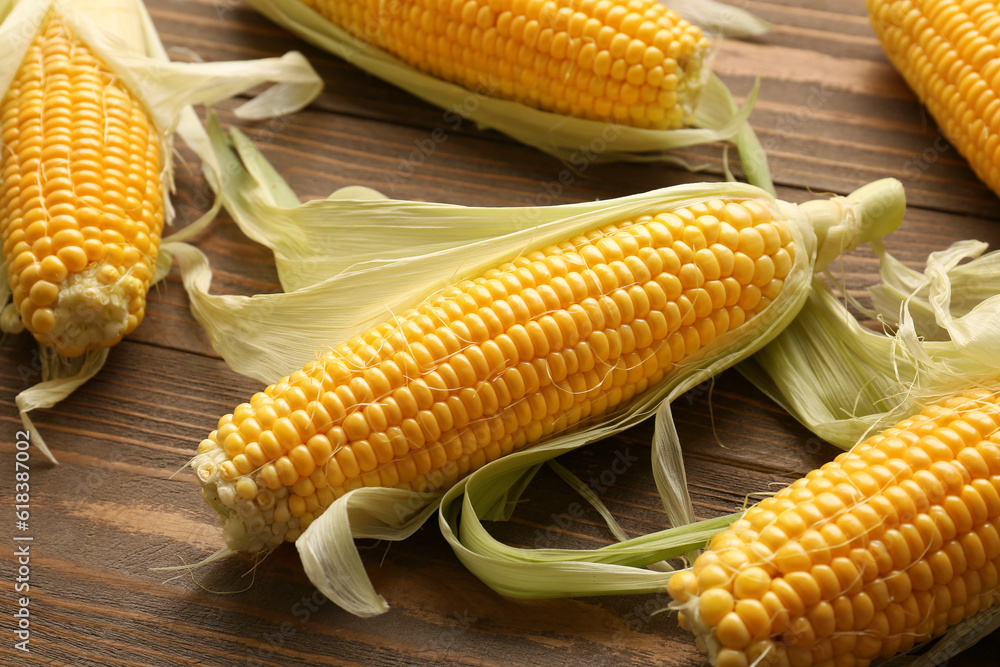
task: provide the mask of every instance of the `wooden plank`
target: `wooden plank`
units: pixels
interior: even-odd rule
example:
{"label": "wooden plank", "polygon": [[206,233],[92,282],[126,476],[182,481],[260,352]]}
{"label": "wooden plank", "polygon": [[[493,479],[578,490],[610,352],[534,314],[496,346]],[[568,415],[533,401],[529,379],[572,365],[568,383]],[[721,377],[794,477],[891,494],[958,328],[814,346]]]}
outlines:
{"label": "wooden plank", "polygon": [[[37,411],[33,417],[61,463],[53,467],[32,455],[32,653],[27,664],[9,642],[0,643],[1,664],[112,665],[647,665],[696,666],[705,662],[672,614],[653,614],[667,603],[665,594],[537,601],[509,600],[494,593],[461,567],[432,522],[403,544],[362,543],[362,561],[393,609],[377,619],[356,619],[318,596],[289,544],[259,561],[241,554],[186,572],[156,572],[149,568],[198,562],[224,545],[214,512],[200,500],[197,482],[184,465],[218,418],[261,387],[225,367],[192,317],[176,269],[150,296],[145,323],[112,353],[100,375],[54,409]],[[320,198],[345,185],[364,184],[400,198],[495,206],[538,205],[610,198],[675,183],[719,179],[722,172],[718,145],[686,150],[679,155],[706,170],[695,174],[664,165],[592,165],[566,185],[558,183],[565,165],[497,134],[447,123],[441,112],[278,30],[239,0],[149,0],[151,15],[176,58],[188,58],[187,48],[210,60],[271,56],[298,47],[312,60],[328,87],[311,109],[273,124],[237,121],[231,103],[218,105],[223,123],[243,128],[304,199]],[[741,4],[775,24],[771,33],[748,41],[723,40],[714,67],[742,100],[760,75],[763,88],[752,121],[770,155],[781,198],[799,202],[885,176],[903,177],[911,206],[904,226],[886,245],[909,266],[919,267],[928,253],[965,237],[1000,244],[995,196],[979,184],[954,150],[940,141],[932,123],[885,58],[868,25],[863,0],[755,0]],[[674,404],[691,494],[699,518],[739,510],[748,495],[773,490],[836,455],[837,449],[817,441],[734,372],[726,372],[711,391],[699,386]],[[648,466],[651,422],[565,456],[560,462],[594,487],[627,533],[635,536],[667,526]],[[613,541],[602,519],[550,470],[542,468],[510,522],[489,524],[494,535],[512,545],[593,548]],[[247,240],[225,214],[194,242],[211,258],[217,293],[249,295],[280,290],[269,251]],[[24,334],[0,340],[0,458],[11,463],[19,424],[13,396],[39,379],[32,338]],[[211,195],[189,150],[181,149],[178,170],[178,228],[209,207]],[[855,296],[876,279],[877,263],[870,251],[859,251],[833,268]],[[1000,638],[995,636],[949,663],[961,666],[993,665]],[[9,477],[3,477],[0,510],[13,512]],[[0,613],[9,618],[16,602],[12,593],[0,597]],[[10,549],[0,555],[7,573],[16,566]],[[442,127],[445,140],[426,143]],[[619,475],[614,462],[629,462]]]}

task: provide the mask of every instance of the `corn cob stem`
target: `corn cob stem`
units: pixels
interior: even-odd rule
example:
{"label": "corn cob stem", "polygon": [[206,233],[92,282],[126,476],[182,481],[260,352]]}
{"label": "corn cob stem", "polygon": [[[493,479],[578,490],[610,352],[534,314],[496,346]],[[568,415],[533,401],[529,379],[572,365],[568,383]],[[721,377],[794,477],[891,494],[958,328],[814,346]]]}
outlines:
{"label": "corn cob stem", "polygon": [[1000,384],[991,383],[930,407],[871,438],[753,508],[710,543],[710,549],[696,560],[692,569],[676,574],[668,584],[684,627],[696,633],[699,646],[717,667],[742,667],[753,664],[799,667],[812,665],[865,666],[878,657],[886,658],[942,633],[964,619],[999,603],[1000,534],[996,531],[1000,513]]}

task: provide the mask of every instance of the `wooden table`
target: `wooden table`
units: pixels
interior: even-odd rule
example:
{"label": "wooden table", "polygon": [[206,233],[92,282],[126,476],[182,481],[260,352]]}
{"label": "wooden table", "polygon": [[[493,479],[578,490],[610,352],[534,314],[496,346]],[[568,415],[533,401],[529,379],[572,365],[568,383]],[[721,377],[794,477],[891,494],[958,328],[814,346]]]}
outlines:
{"label": "wooden table", "polygon": [[[0,664],[135,665],[434,665],[701,665],[703,660],[672,614],[651,615],[665,604],[665,595],[538,601],[505,600],[461,567],[432,522],[405,543],[361,545],[368,571],[393,608],[379,618],[359,619],[326,602],[307,581],[294,548],[287,545],[256,566],[250,557],[233,557],[175,578],[149,568],[198,561],[224,545],[214,512],[202,503],[193,473],[179,470],[217,420],[260,387],[225,367],[192,317],[176,270],[150,294],[146,321],[114,350],[104,370],[63,404],[34,416],[61,465],[49,467],[36,452],[32,458],[31,653],[27,658],[12,649],[14,549],[4,547]],[[904,226],[887,244],[904,261],[917,268],[927,254],[959,239],[978,238],[1000,247],[1000,206],[946,141],[884,56],[868,25],[863,0],[753,0],[742,3],[775,26],[761,39],[721,42],[713,67],[741,100],[759,75],[763,83],[752,121],[769,154],[780,197],[796,202],[827,192],[844,193],[884,175],[903,179],[910,205]],[[275,125],[237,123],[226,104],[220,110],[223,121],[245,129],[303,199],[321,197],[349,183],[368,185],[394,197],[479,205],[509,206],[533,201],[563,168],[559,162],[492,132],[446,126],[441,112],[288,35],[236,0],[148,0],[150,11],[166,46],[192,50],[206,60],[260,58],[299,48],[325,78],[327,89],[311,108]],[[720,376],[713,393],[691,392],[674,404],[697,514],[706,518],[737,510],[747,494],[780,485],[832,458],[838,450],[818,442],[732,370]],[[665,527],[647,460],[651,425],[566,456],[564,463],[586,479],[608,469],[620,452],[640,457],[602,496],[630,535]],[[541,471],[511,523],[492,526],[497,537],[529,547],[543,534],[569,547],[594,547],[612,540],[595,512],[570,519],[566,509],[578,498],[551,471]],[[594,166],[555,196],[556,203],[618,196],[670,184],[722,177],[718,145],[682,151],[683,158],[706,168],[699,175],[661,166]],[[272,258],[223,216],[196,241],[214,262],[216,292],[245,294],[279,291]],[[33,340],[21,334],[4,338],[0,350],[3,533],[12,533],[13,438],[19,424],[13,396],[37,380]],[[177,200],[181,211],[204,207],[208,191],[200,176],[180,165]],[[844,262],[844,274],[855,293],[875,280],[877,264],[871,252],[858,252]],[[437,127],[446,128],[443,140],[391,188],[386,182]],[[953,664],[993,666],[1000,639],[994,635]]]}

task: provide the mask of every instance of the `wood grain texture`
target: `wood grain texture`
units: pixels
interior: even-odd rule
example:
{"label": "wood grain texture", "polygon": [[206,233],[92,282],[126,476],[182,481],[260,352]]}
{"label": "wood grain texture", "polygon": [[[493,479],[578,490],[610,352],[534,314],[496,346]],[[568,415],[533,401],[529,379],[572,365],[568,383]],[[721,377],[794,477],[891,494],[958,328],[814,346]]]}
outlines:
{"label": "wood grain texture", "polygon": [[[150,294],[145,322],[115,349],[102,373],[55,409],[38,411],[34,419],[61,462],[57,467],[32,457],[32,654],[14,652],[11,637],[13,548],[0,549],[3,580],[0,664],[109,665],[650,665],[694,667],[705,663],[671,614],[656,614],[666,603],[666,595],[531,601],[502,599],[462,568],[432,523],[401,544],[361,542],[364,564],[393,609],[373,620],[351,617],[314,591],[289,545],[259,563],[240,555],[184,574],[150,569],[197,562],[224,545],[214,513],[202,503],[193,474],[183,466],[216,420],[261,387],[225,367],[194,320],[176,270]],[[297,48],[308,56],[328,85],[315,105],[289,119],[266,123],[236,122],[232,102],[218,108],[222,121],[245,130],[303,199],[322,197],[345,185],[364,184],[396,197],[476,205],[512,206],[604,199],[676,183],[722,178],[720,146],[685,149],[680,156],[705,170],[695,175],[666,165],[594,165],[559,186],[563,164],[496,133],[446,122],[442,112],[292,37],[236,0],[147,0],[151,15],[173,57],[212,60],[273,56]],[[902,178],[911,206],[904,226],[886,244],[905,263],[918,268],[927,254],[959,239],[978,238],[1000,247],[997,201],[946,142],[883,55],[867,23],[863,0],[754,0],[740,3],[775,25],[765,37],[720,43],[713,67],[742,100],[759,76],[762,90],[752,121],[767,149],[781,198],[799,202],[828,192],[845,193],[877,177]],[[702,386],[674,403],[695,510],[702,519],[734,511],[752,494],[774,489],[835,456],[837,449],[818,441],[734,372],[725,372],[710,390]],[[585,480],[599,480],[605,502],[630,536],[662,528],[666,523],[647,462],[652,426],[648,424],[565,456],[561,462]],[[602,521],[554,473],[542,469],[510,522],[490,525],[496,536],[514,545],[592,548],[612,541]],[[195,241],[212,259],[215,291],[232,295],[279,291],[272,257],[223,216]],[[38,379],[37,354],[30,337],[21,334],[0,341],[0,509],[3,535],[12,536],[14,433],[20,428],[13,397]],[[210,194],[189,151],[181,148],[178,169],[178,227],[209,206]],[[874,255],[859,251],[833,267],[857,295],[878,276]],[[955,666],[994,665],[1000,638],[993,636],[951,662]],[[639,458],[623,474],[607,475],[617,455]],[[434,129],[445,129],[444,140],[424,150]]]}

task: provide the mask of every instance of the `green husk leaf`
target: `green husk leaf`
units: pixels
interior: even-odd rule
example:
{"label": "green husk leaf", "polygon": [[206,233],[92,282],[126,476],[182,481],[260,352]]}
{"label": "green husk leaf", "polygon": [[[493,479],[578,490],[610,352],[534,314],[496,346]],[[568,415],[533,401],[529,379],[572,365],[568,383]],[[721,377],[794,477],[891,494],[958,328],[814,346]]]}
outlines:
{"label": "green husk leaf", "polygon": [[996,365],[996,324],[1000,319],[1000,252],[984,253],[988,244],[972,240],[957,242],[945,250],[929,255],[923,275],[910,270],[892,257],[880,244],[875,247],[882,261],[882,283],[869,289],[876,313],[889,323],[902,329],[907,335],[936,340],[950,340],[966,355],[989,365]]}
{"label": "green husk leaf", "polygon": [[[264,82],[274,82],[278,84],[236,109],[238,117],[259,118],[295,111],[307,105],[321,91],[322,81],[301,54],[293,52],[283,57],[247,62],[213,63],[171,63],[141,0],[3,0],[0,10],[0,94],[6,91],[50,10],[57,13],[82,41],[121,79],[132,94],[144,104],[160,134],[161,155],[173,156],[173,135],[178,133],[202,161],[206,179],[216,190],[224,175],[192,104],[210,104],[232,97]],[[52,407],[100,370],[108,355],[106,351],[86,354],[82,359],[47,363],[42,384],[18,395],[17,400],[22,420],[34,435],[33,440],[51,460],[52,456],[26,414],[36,407]],[[217,200],[212,207],[179,232],[165,238],[165,242],[189,239],[201,231],[214,219],[222,204]],[[169,195],[173,188],[173,160],[165,159],[162,176],[166,222],[172,222],[174,214]],[[154,283],[167,274],[172,258],[161,246]],[[5,307],[10,297],[9,287],[0,290],[0,310]],[[19,328],[4,318],[4,332],[14,332]],[[56,352],[42,348],[42,359],[51,359]]]}
{"label": "green husk leaf", "polygon": [[[737,107],[723,84],[712,74],[707,75],[691,128],[675,130],[649,130],[555,114],[491,96],[487,90],[472,91],[425,74],[336,26],[297,0],[249,0],[250,4],[267,17],[304,39],[380,78],[446,111],[444,118],[449,124],[463,117],[482,127],[494,129],[578,167],[593,162],[672,160],[665,152],[692,145],[720,141],[735,143],[754,165],[746,170],[748,181],[774,193],[764,154],[754,155],[754,148],[759,146],[747,121],[753,101],[750,97],[741,109]],[[749,27],[734,7],[733,22]]]}
{"label": "green husk leaf", "polygon": [[749,37],[764,34],[770,29],[770,24],[737,7],[712,0],[661,0],[661,2],[692,23],[700,27],[708,34],[726,37]]}
{"label": "green husk leaf", "polygon": [[[886,252],[882,244],[872,244],[881,259],[881,283],[869,288],[874,310],[868,313],[880,315],[891,325],[899,326],[902,303],[906,301],[917,335],[932,340],[943,340],[949,337],[947,330],[939,324],[929,299],[932,284],[928,277],[944,271],[950,282],[949,313],[957,317],[961,317],[1000,292],[1000,253],[994,252],[983,255],[988,246],[981,241],[968,240],[955,243],[947,249],[930,254],[923,273],[910,269]],[[961,263],[967,259],[975,259],[975,262]]]}
{"label": "green husk leaf", "polygon": [[[754,186],[733,183],[685,185],[607,201],[538,208],[482,208],[388,200],[367,189],[337,193],[333,198],[298,205],[285,184],[246,138],[235,131],[229,144],[214,119],[208,126],[213,145],[229,176],[220,195],[239,226],[274,251],[286,293],[250,297],[209,294],[211,274],[205,257],[186,244],[169,244],[179,260],[194,314],[207,331],[217,352],[236,370],[269,384],[300,368],[320,351],[419,303],[438,288],[606,222],[666,210],[716,196],[756,199],[787,221],[798,249],[783,291],[762,313],[679,364],[662,382],[613,413],[488,464],[452,487],[441,500],[424,496],[422,507],[441,507],[439,526],[460,557],[478,577],[508,594],[542,596],[648,590],[665,582],[663,572],[632,570],[696,549],[726,523],[682,525],[694,518],[679,462],[679,444],[671,423],[668,402],[759,349],[791,321],[806,298],[816,256],[828,257],[830,242],[839,249],[893,229],[902,219],[902,189],[897,181],[886,180],[865,189],[863,195],[798,206],[780,202]],[[650,538],[638,538],[591,552],[514,550],[494,540],[480,522],[507,519],[539,466],[560,454],[623,430],[660,411],[652,455],[659,485],[674,529]],[[402,499],[416,504],[422,498],[385,489],[366,489],[353,506],[364,509],[367,523],[356,531],[342,498],[310,524],[297,542],[313,581],[336,602],[364,616],[385,610],[344,539],[369,533],[376,524],[383,539],[402,539],[425,514],[406,514],[406,523],[395,522]],[[873,202],[896,202],[881,208],[882,216],[870,214]]]}
{"label": "green husk leaf", "polygon": [[652,448],[653,454],[653,475],[670,525],[675,526],[685,525],[695,521],[694,512],[689,495],[679,438],[672,415],[670,404],[680,393],[674,393],[666,400],[662,401],[657,408]]}
{"label": "green husk leaf", "polygon": [[[577,597],[595,595],[648,593],[663,591],[673,572],[645,569],[650,565],[704,546],[713,536],[739,517],[735,514],[654,533],[592,550],[540,549],[517,549],[495,541],[478,522],[466,529],[464,517],[460,522],[464,533],[461,540],[453,533],[453,526],[459,523],[457,511],[461,504],[444,499],[439,520],[442,531],[465,566],[495,591],[510,597],[527,598]],[[475,512],[465,495],[465,503],[461,505],[461,513]],[[462,497],[458,487],[456,498]]]}
{"label": "green husk leaf", "polygon": [[[890,336],[862,327],[826,283],[818,279],[799,317],[770,345],[738,367],[743,374],[814,433],[841,448],[850,448],[869,431],[885,426],[924,405],[996,377],[1000,369],[1000,294],[994,293],[973,306],[969,295],[1000,279],[1000,263],[996,252],[981,256],[982,243],[962,242],[930,257],[923,279],[909,269],[903,270],[898,262],[878,244],[884,282],[871,289],[879,295],[874,314],[899,327],[896,334]],[[957,264],[965,257],[977,257],[964,265]],[[925,340],[927,333],[942,340]],[[954,309],[952,295],[961,306]]]}

